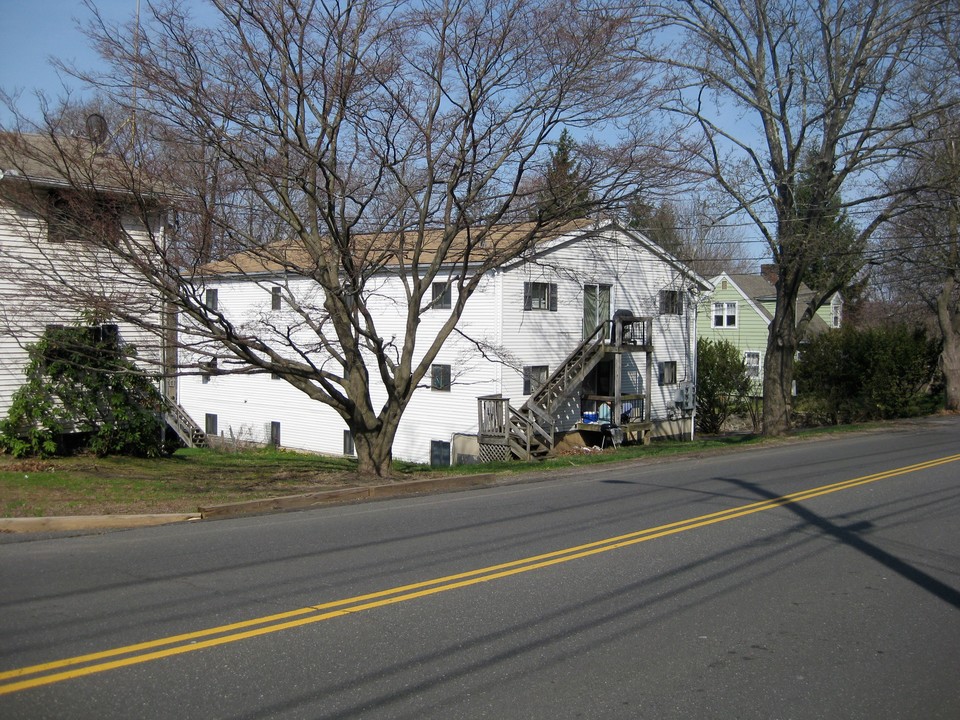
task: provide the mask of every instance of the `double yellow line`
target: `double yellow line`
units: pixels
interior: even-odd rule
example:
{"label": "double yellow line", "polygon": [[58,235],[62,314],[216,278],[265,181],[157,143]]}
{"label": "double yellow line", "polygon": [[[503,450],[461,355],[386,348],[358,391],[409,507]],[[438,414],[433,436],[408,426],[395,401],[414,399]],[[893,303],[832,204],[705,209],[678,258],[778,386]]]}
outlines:
{"label": "double yellow line", "polygon": [[939,466],[960,460],[958,454],[790,494],[551,552],[464,572],[234,623],[16,669],[0,672],[0,696],[19,691],[235,642],[465,587],[524,573],[718,523],[866,484]]}

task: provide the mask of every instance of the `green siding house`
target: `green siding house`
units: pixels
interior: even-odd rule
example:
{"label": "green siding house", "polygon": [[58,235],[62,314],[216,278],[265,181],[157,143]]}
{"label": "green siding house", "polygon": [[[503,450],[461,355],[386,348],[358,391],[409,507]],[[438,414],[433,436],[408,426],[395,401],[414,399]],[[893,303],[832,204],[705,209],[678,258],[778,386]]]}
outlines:
{"label": "green siding house", "polygon": [[[723,273],[711,279],[714,289],[713,293],[704,296],[697,315],[697,337],[713,340],[728,340],[740,349],[743,354],[750,376],[755,379],[758,395],[762,384],[763,366],[769,327],[775,308],[775,286],[776,276],[772,266],[763,266],[761,274],[757,275]],[[843,301],[839,293],[819,309],[809,326],[808,333],[815,334],[841,326]],[[813,292],[803,285],[798,301],[798,316]]]}

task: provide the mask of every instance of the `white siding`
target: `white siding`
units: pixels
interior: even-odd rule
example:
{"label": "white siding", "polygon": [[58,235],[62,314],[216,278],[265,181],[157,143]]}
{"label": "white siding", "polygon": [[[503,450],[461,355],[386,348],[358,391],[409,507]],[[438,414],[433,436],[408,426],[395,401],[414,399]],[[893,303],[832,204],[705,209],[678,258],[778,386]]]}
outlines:
{"label": "white siding", "polygon": [[[220,435],[265,443],[270,421],[280,421],[282,446],[332,454],[342,454],[345,423],[335,411],[269,374],[214,376],[205,384],[199,376],[184,376],[180,383],[181,403],[202,427],[206,413],[217,413]],[[431,390],[429,372],[407,408],[393,447],[395,458],[427,462],[432,439],[450,442],[455,433],[477,433],[477,396],[498,392],[497,364],[484,359],[471,342],[454,333],[433,362],[452,366],[452,386],[449,392]],[[257,332],[267,332],[268,321],[283,329],[294,320],[289,310],[271,311],[269,285],[280,280],[265,279],[258,284],[250,280],[222,280],[207,285],[218,290],[218,305],[234,321]],[[384,278],[368,305],[376,313],[378,330],[383,338],[403,337],[406,310],[398,278]],[[496,330],[488,321],[495,313],[496,277],[486,278],[469,302],[459,328],[474,340],[496,344]],[[420,360],[450,311],[438,309],[425,311],[418,332],[416,360]],[[378,383],[375,368],[371,365],[371,395],[374,408],[386,401],[386,390]],[[290,290],[299,298],[315,291],[313,283],[300,277],[290,282]],[[307,343],[308,335],[303,331],[297,339]],[[323,356],[318,352],[312,359],[319,364]],[[221,369],[230,367],[220,360]]]}
{"label": "white siding", "polygon": [[[561,244],[535,262],[524,264],[508,272],[504,284],[504,343],[516,354],[521,365],[549,365],[551,372],[564,360],[582,339],[583,289],[584,284],[611,284],[611,313],[623,308],[638,316],[653,317],[654,367],[651,415],[655,418],[665,418],[674,411],[676,386],[661,387],[657,384],[656,363],[669,360],[677,361],[678,381],[693,381],[693,357],[695,349],[691,344],[695,307],[688,296],[685,301],[684,316],[659,316],[659,294],[662,289],[681,289],[691,284],[680,272],[626,235],[618,232]],[[559,298],[557,312],[522,311],[523,285],[525,281],[557,282]],[[624,356],[623,369],[624,392],[642,392],[646,369],[644,353],[637,353]],[[505,372],[503,393],[516,407],[524,401],[522,374]],[[570,397],[559,417],[558,430],[569,430],[580,418],[579,397]]]}
{"label": "white siding", "polygon": [[[136,305],[145,316],[159,317],[159,306],[143,289],[143,282],[102,253],[97,253],[78,243],[46,243],[44,224],[34,217],[0,207],[0,417],[5,417],[14,393],[24,383],[23,371],[27,361],[26,345],[36,341],[49,324],[76,324],[82,322],[83,313],[91,308],[71,303],[58,288],[58,282],[89,295],[118,299],[128,307]],[[135,344],[145,364],[156,370],[156,361],[160,358],[159,343],[149,334],[129,324],[119,323],[122,342]],[[127,230],[132,233],[143,231],[126,221]]]}

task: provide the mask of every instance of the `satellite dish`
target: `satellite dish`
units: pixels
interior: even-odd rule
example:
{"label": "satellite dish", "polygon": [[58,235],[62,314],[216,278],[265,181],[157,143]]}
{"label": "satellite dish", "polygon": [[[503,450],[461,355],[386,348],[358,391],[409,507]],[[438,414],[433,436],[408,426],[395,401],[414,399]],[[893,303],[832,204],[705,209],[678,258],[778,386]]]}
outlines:
{"label": "satellite dish", "polygon": [[108,136],[108,127],[106,119],[100,113],[93,113],[87,116],[85,124],[87,135],[90,141],[97,145],[102,145],[106,140]]}

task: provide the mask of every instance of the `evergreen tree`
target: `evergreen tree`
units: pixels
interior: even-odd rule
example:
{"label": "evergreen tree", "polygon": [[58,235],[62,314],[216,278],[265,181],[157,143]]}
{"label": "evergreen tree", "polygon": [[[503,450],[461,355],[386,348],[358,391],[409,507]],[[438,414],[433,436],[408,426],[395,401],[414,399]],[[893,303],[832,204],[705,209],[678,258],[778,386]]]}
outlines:
{"label": "evergreen tree", "polygon": [[555,149],[550,152],[551,162],[543,178],[542,187],[538,193],[537,212],[541,217],[551,220],[571,220],[584,217],[590,202],[591,191],[585,180],[580,161],[576,158],[576,144],[569,132],[564,128],[559,138]]}

